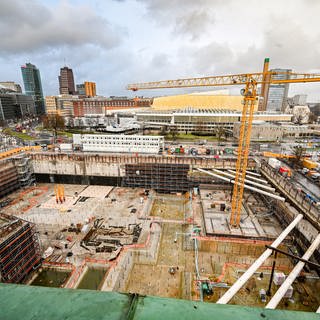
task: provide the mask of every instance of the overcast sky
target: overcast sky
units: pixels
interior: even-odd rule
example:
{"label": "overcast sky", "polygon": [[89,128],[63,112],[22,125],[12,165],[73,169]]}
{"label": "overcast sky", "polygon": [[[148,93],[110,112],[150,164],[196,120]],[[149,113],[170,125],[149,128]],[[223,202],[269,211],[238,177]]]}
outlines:
{"label": "overcast sky", "polygon": [[[67,65],[73,69],[75,82],[96,81],[99,95],[133,95],[124,88],[129,83],[208,75],[218,75],[262,71],[264,57],[270,57],[270,67],[290,68],[298,72],[320,72],[320,1],[316,0],[114,0],[0,0],[0,81],[15,81],[22,84],[20,66],[27,62],[35,64],[40,70],[45,95],[58,94],[58,76],[60,67]],[[291,84],[290,94],[307,93],[310,101],[320,101],[320,84]],[[187,90],[143,91],[138,93],[145,96],[182,93]]]}

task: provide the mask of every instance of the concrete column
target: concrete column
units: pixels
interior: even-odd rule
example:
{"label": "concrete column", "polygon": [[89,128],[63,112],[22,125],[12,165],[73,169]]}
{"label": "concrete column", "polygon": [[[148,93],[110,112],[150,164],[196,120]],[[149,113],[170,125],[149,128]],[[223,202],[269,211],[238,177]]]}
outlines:
{"label": "concrete column", "polygon": [[[306,262],[300,261],[299,262],[294,268],[280,287],[267,305],[266,308],[271,309],[275,309],[289,288],[294,281],[300,273],[302,270]],[[318,235],[311,245],[305,253],[302,258],[306,260],[309,260],[313,253],[318,247],[320,244],[320,234],[318,234]]]}
{"label": "concrete column", "polygon": [[[250,278],[259,268],[272,253],[272,249],[267,249],[249,268],[233,285],[217,302],[217,304],[225,304],[229,302],[232,298]],[[286,237],[302,219],[304,215],[299,214],[288,226],[271,245],[273,247],[278,247]]]}

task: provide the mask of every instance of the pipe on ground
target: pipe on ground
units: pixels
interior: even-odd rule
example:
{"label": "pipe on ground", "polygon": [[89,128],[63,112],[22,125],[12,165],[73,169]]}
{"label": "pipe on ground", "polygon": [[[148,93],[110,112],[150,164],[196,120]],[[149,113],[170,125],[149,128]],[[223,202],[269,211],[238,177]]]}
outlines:
{"label": "pipe on ground", "polygon": [[[283,283],[279,288],[275,294],[268,303],[265,308],[271,309],[275,309],[291,285],[300,273],[302,270],[305,264],[305,262],[301,261],[299,261],[291,272]],[[320,234],[318,234],[318,235],[312,243],[305,253],[302,258],[306,260],[309,260],[312,255],[317,248],[319,247],[320,243]]]}
{"label": "pipe on ground", "polygon": [[[276,199],[281,201],[285,201],[285,198],[279,196],[253,187],[248,185],[244,184],[244,188],[260,193]],[[235,181],[233,180],[222,176],[205,170],[198,168],[197,170],[200,172],[207,173],[205,174],[211,175],[215,177],[230,183],[235,184]],[[240,182],[237,184],[240,185]]]}
{"label": "pipe on ground", "polygon": [[[267,185],[265,185],[249,180],[249,179],[246,175],[246,178],[244,180],[246,183],[251,184],[258,187],[271,191],[275,191],[275,188],[271,187]],[[211,169],[215,172],[226,176],[234,179],[235,178],[235,174],[231,174],[226,172],[215,169]]]}
{"label": "pipe on ground", "polygon": [[[272,253],[272,249],[266,249],[264,252],[249,268],[228,290],[216,303],[219,304],[227,304],[233,297],[241,288],[251,277],[259,268]],[[271,246],[276,248],[281,244],[286,237],[303,218],[303,214],[298,214],[296,217],[279,236],[272,244]]]}
{"label": "pipe on ground", "polygon": [[[266,180],[257,178],[250,175],[251,174],[246,171],[246,178],[251,179],[265,184],[269,184],[268,183]],[[231,173],[236,174],[236,171],[232,170],[226,170]]]}

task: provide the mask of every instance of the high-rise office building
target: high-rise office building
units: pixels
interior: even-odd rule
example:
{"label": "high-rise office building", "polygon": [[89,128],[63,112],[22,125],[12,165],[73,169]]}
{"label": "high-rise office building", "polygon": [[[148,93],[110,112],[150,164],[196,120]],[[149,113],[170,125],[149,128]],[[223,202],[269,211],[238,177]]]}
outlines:
{"label": "high-rise office building", "polygon": [[85,93],[87,97],[95,97],[96,95],[96,83],[94,82],[89,82],[85,81],[84,83],[85,89]]}
{"label": "high-rise office building", "polygon": [[60,69],[60,76],[58,77],[59,81],[59,90],[60,94],[65,94],[74,95],[75,93],[75,89],[74,78],[72,69],[71,69],[66,66]]}
{"label": "high-rise office building", "polygon": [[84,97],[85,93],[85,85],[83,84],[77,84],[76,86],[77,94],[79,95],[83,95]]}
{"label": "high-rise office building", "polygon": [[26,65],[21,66],[22,77],[23,79],[25,91],[26,94],[34,97],[36,113],[38,115],[44,114],[45,112],[45,105],[43,95],[41,80],[39,69],[34,65],[30,63],[26,63]]}
{"label": "high-rise office building", "polygon": [[83,84],[77,84],[77,91],[78,95],[84,95],[87,97],[95,97],[96,95],[96,83],[94,82],[85,81]]}
{"label": "high-rise office building", "polygon": [[[289,83],[285,83],[283,84],[270,84],[269,88],[268,99],[266,110],[269,111],[284,111],[286,107],[287,103],[289,87]],[[288,71],[289,72],[293,71],[290,69],[272,69],[271,72],[277,72],[277,74],[273,76],[273,79],[277,79],[282,80],[289,79]]]}
{"label": "high-rise office building", "polygon": [[293,105],[297,106],[295,105],[301,105],[299,106],[306,105],[307,103],[307,95],[305,94],[301,94],[293,96],[292,100],[293,104]]}
{"label": "high-rise office building", "polygon": [[7,93],[1,94],[0,92],[0,121],[12,120],[23,119],[26,117],[31,117],[35,115],[35,104],[33,96],[28,95],[19,93]]}

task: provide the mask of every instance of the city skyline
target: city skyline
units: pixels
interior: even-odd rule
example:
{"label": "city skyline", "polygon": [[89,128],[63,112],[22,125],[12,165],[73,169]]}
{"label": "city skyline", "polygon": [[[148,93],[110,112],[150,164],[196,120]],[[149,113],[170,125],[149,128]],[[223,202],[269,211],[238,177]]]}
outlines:
{"label": "city skyline", "polygon": [[[88,79],[92,79],[97,83],[100,95],[136,95],[125,90],[127,83],[200,76],[262,71],[263,58],[270,57],[270,68],[288,68],[300,72],[320,72],[318,58],[320,49],[318,43],[320,24],[316,16],[320,5],[317,1],[293,0],[288,7],[285,1],[280,3],[274,0],[263,3],[251,1],[217,1],[201,0],[198,5],[193,1],[184,1],[183,11],[178,1],[157,0],[117,1],[96,1],[91,3],[80,0],[58,1],[53,0],[43,1],[30,0],[28,5],[23,1],[2,1],[0,9],[2,45],[0,51],[1,81],[13,81],[22,84],[19,67],[25,60],[37,65],[41,72],[45,96],[59,93],[57,80],[61,66],[65,64],[73,69],[76,83],[82,83]],[[309,101],[320,101],[320,84],[290,85],[289,95],[307,93]],[[145,91],[140,93],[146,96],[172,94],[188,92],[188,89],[177,90]],[[43,19],[41,28],[33,22],[36,15]],[[23,31],[18,28],[16,21],[21,21],[24,26]],[[301,47],[301,56],[295,53]],[[233,91],[239,93],[238,87]],[[229,10],[231,4],[234,10]]]}

